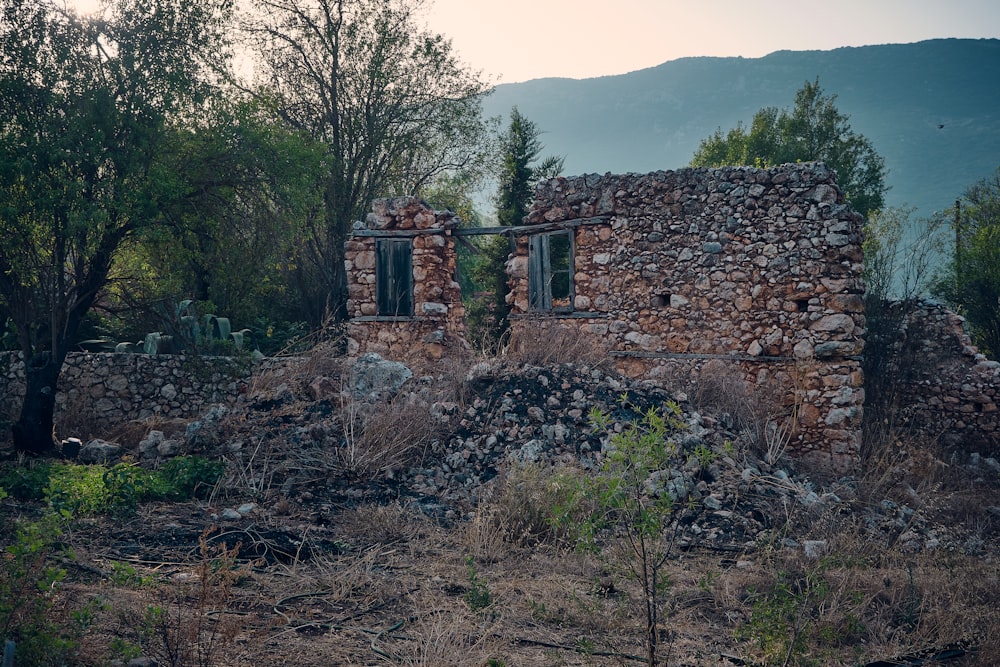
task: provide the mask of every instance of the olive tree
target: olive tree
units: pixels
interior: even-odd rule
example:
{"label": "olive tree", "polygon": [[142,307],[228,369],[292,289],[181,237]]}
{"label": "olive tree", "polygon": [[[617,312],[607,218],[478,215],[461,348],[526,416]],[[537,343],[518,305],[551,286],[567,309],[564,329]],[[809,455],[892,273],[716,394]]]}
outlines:
{"label": "olive tree", "polygon": [[161,212],[178,194],[177,175],[170,173],[160,158],[165,146],[176,138],[176,128],[206,101],[213,89],[210,82],[228,49],[224,31],[230,0],[113,0],[102,15],[82,19],[56,0],[5,0],[0,7],[0,310],[12,323],[25,361],[26,392],[19,417],[12,430],[17,449],[38,454],[54,448],[53,420],[57,383],[61,367],[83,319],[104,289],[117,254],[140,230],[161,221]]}

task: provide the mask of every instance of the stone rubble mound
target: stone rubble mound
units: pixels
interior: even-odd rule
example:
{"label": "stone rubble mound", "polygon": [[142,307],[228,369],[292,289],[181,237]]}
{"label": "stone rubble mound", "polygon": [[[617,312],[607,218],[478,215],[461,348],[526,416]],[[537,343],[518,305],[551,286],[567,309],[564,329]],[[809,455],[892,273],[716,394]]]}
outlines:
{"label": "stone rubble mound", "polygon": [[[913,552],[945,547],[977,552],[988,546],[973,538],[956,537],[948,527],[935,523],[924,499],[907,485],[911,497],[898,493],[878,504],[857,499],[858,479],[848,478],[821,486],[795,471],[788,459],[773,467],[760,460],[726,414],[699,414],[683,395],[582,363],[539,366],[492,362],[475,365],[461,384],[462,400],[442,400],[434,387],[442,378],[423,376],[398,381],[407,374],[394,364],[386,387],[373,385],[369,374],[360,394],[348,379],[359,376],[355,369],[344,369],[343,379],[308,375],[282,378],[278,385],[249,393],[228,411],[215,408],[174,436],[150,433],[140,446],[143,460],[150,464],[176,454],[200,453],[227,458],[255,488],[292,501],[309,510],[318,524],[329,522],[340,506],[364,502],[403,502],[443,521],[457,520],[475,511],[504,472],[521,465],[550,466],[569,465],[585,471],[596,469],[608,444],[609,434],[639,420],[647,409],[677,404],[682,425],[671,437],[678,447],[674,466],[657,474],[656,485],[683,506],[677,546],[743,553],[767,544],[802,549],[808,554],[822,556],[827,545],[802,533],[797,540],[778,534],[792,516],[802,527],[832,516],[850,516],[875,538]],[[386,471],[381,479],[356,479],[332,467],[323,472],[314,462],[334,462],[346,444],[344,406],[359,401],[370,410],[387,401],[415,402],[439,428],[439,437],[431,441],[415,465]],[[995,476],[996,460],[973,455],[965,465],[970,475]],[[607,430],[596,429],[588,416],[595,408],[611,418]],[[253,469],[267,453],[268,480],[253,478]],[[369,354],[362,367],[378,366],[380,360]],[[1000,507],[983,508],[1000,517]]]}

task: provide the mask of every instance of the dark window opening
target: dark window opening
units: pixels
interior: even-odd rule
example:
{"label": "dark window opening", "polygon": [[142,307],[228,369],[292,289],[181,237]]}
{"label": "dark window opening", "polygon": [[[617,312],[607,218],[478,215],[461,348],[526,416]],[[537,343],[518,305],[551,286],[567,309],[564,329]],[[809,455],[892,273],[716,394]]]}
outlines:
{"label": "dark window opening", "polygon": [[574,288],[573,280],[574,268],[572,231],[561,231],[529,237],[529,301],[531,310],[569,312],[573,310]]}
{"label": "dark window opening", "polygon": [[808,312],[809,303],[809,299],[798,299],[800,300],[795,300],[795,302],[798,312]]}
{"label": "dark window opening", "polygon": [[386,238],[376,240],[376,273],[377,313],[381,316],[413,316],[412,246],[411,239],[398,239]]}
{"label": "dark window opening", "polygon": [[670,306],[671,296],[668,292],[664,294],[654,295],[651,300],[651,308],[665,308]]}

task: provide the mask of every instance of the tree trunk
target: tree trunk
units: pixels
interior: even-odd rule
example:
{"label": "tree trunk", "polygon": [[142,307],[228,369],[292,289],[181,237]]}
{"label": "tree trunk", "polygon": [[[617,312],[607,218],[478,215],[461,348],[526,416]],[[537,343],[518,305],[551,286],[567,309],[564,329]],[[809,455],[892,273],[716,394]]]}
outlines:
{"label": "tree trunk", "polygon": [[50,353],[44,352],[35,355],[25,362],[26,389],[19,420],[13,425],[12,432],[14,444],[17,450],[36,455],[50,454],[55,451],[54,416],[56,390],[61,364],[54,361]]}

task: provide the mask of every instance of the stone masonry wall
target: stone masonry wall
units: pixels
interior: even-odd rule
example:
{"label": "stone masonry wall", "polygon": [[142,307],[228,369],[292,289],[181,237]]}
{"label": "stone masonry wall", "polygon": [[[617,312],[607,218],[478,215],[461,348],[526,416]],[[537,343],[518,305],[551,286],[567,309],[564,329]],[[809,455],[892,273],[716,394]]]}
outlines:
{"label": "stone masonry wall", "polygon": [[[226,357],[190,357],[182,355],[160,355],[96,353],[70,353],[67,358],[59,379],[59,390],[56,397],[56,423],[67,417],[77,423],[85,423],[98,430],[134,419],[144,419],[155,416],[166,418],[190,418],[198,415],[214,403],[231,403],[244,390],[252,370],[251,366]],[[0,353],[0,420],[16,420],[24,392],[24,366],[20,353]],[[67,434],[85,437],[91,434]]]}
{"label": "stone masonry wall", "polygon": [[[363,352],[374,352],[388,358],[407,359],[416,355],[440,358],[448,346],[465,346],[465,315],[460,286],[456,280],[457,258],[453,229],[458,225],[454,213],[434,211],[414,196],[376,200],[366,221],[356,223],[351,238],[345,243],[345,263],[348,280],[348,353],[353,355]],[[412,238],[412,286],[413,312],[412,316],[380,316],[377,311],[376,294],[376,243],[378,238]]]}
{"label": "stone masonry wall", "polygon": [[989,360],[974,347],[963,326],[963,318],[941,306],[923,302],[912,312],[906,334],[915,338],[916,348],[909,367],[903,375],[906,379],[903,394],[907,400],[901,411],[901,423],[946,444],[1000,453],[1000,361]]}
{"label": "stone masonry wall", "polygon": [[[639,175],[592,175],[555,179],[541,185],[509,264],[513,329],[552,325],[580,327],[609,347],[621,370],[632,376],[663,378],[701,372],[707,366],[732,365],[754,388],[775,392],[791,419],[775,421],[773,427],[789,433],[794,452],[810,464],[835,471],[851,471],[858,461],[864,392],[860,360],[864,340],[861,217],[847,206],[831,171],[819,163],[763,168],[688,169]],[[572,312],[539,312],[529,309],[529,235],[572,228],[574,264]]]}

